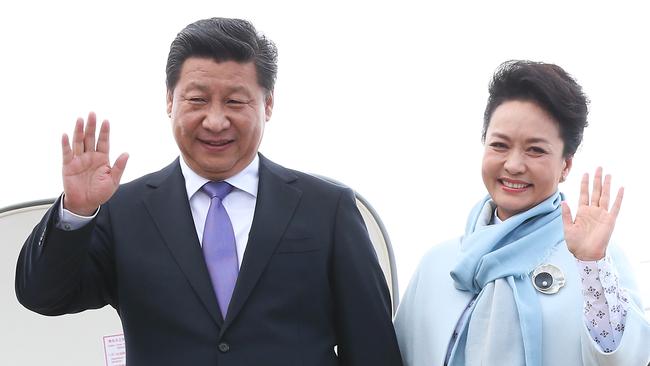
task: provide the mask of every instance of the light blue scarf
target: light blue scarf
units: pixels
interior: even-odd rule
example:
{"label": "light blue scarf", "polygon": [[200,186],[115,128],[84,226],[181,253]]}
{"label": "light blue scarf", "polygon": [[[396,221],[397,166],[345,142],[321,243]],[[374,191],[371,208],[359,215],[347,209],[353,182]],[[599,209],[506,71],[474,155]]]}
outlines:
{"label": "light blue scarf", "polygon": [[[493,204],[489,195],[474,207],[469,216],[464,237],[461,240],[461,250],[459,262],[450,273],[456,288],[476,294],[480,298],[486,285],[498,279],[508,280],[516,305],[523,343],[526,366],[540,366],[542,361],[541,348],[542,320],[540,304],[536,292],[529,277],[530,273],[545,260],[555,247],[564,240],[563,225],[561,215],[561,202],[564,198],[561,193],[557,192],[531,209],[511,217],[497,225],[484,225],[490,221],[486,216],[494,212]],[[471,318],[470,314],[470,321],[467,321],[454,347],[449,366],[464,365],[468,329]]]}

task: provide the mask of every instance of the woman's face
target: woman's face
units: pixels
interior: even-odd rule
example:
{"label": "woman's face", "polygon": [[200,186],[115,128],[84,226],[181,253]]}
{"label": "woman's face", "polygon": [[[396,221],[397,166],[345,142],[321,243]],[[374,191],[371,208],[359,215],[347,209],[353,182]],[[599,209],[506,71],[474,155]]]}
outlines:
{"label": "woman's face", "polygon": [[572,159],[563,157],[564,142],[561,137],[558,124],[552,116],[534,102],[511,100],[503,103],[494,110],[487,129],[482,167],[482,175],[484,183],[491,197],[497,206],[497,214],[501,221],[533,207],[553,194],[557,189],[558,183],[565,179],[571,167]]}

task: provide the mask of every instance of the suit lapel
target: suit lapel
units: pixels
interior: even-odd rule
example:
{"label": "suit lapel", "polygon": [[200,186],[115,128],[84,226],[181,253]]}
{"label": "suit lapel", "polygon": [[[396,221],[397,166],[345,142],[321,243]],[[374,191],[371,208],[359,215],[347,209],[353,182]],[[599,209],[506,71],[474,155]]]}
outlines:
{"label": "suit lapel", "polygon": [[260,154],[259,185],[256,207],[247,245],[236,285],[222,330],[222,333],[241,310],[259,279],[282,237],[298,204],[302,192],[288,183],[298,179],[295,175],[286,169],[269,161]]}
{"label": "suit lapel", "polygon": [[144,199],[145,204],[162,237],[170,252],[209,313],[220,327],[223,321],[218,306],[217,302],[197,236],[185,187],[185,183],[178,160],[153,176],[147,183],[152,189]]}

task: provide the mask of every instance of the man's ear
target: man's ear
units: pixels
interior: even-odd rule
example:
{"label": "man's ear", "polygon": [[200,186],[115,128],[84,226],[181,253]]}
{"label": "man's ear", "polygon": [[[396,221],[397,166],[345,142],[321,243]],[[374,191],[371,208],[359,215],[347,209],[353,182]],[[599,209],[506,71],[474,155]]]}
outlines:
{"label": "man's ear", "polygon": [[173,103],[173,92],[170,90],[168,90],[166,96],[167,113],[170,118],[171,116],[172,109]]}
{"label": "man's ear", "polygon": [[265,120],[268,122],[270,120],[272,113],[274,101],[274,98],[273,91],[269,91],[265,98],[264,104],[265,110]]}

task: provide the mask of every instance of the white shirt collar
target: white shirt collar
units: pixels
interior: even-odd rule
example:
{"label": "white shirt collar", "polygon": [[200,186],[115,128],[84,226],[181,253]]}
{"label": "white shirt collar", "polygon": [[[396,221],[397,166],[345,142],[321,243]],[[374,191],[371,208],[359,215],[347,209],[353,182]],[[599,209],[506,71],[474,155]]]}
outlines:
{"label": "white shirt collar", "polygon": [[503,221],[498,217],[497,213],[497,209],[496,206],[493,212],[493,216],[492,219],[491,224],[501,224]]}
{"label": "white shirt collar", "polygon": [[[225,180],[235,188],[256,197],[257,195],[259,179],[259,156],[256,154],[252,162],[239,173]],[[194,194],[199,191],[202,186],[210,180],[203,177],[198,174],[188,166],[181,154],[181,156],[179,160],[182,173],[184,177],[188,199],[191,199]]]}

